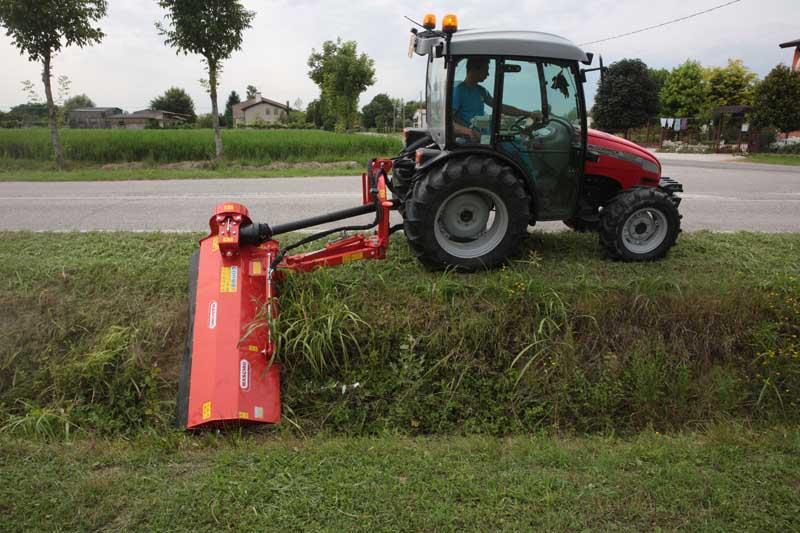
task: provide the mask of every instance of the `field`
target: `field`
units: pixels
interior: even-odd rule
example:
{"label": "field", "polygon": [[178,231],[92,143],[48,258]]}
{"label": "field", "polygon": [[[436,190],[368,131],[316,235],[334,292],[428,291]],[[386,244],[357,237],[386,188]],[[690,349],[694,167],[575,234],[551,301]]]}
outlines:
{"label": "field", "polygon": [[795,166],[800,166],[800,155],[784,154],[771,154],[763,153],[765,154],[758,153],[760,154],[752,154],[743,160],[747,162]]}
{"label": "field", "polygon": [[[396,155],[402,144],[397,136],[339,134],[315,130],[224,130],[223,137],[226,160],[249,164],[268,164],[274,162],[324,162],[349,161],[366,162],[369,158]],[[64,129],[61,133],[66,158],[69,162],[95,165],[130,162],[145,162],[157,164],[191,161],[205,161],[213,159],[213,130],[75,130]],[[44,162],[52,160],[52,149],[47,128],[0,130],[0,160],[23,160]]]}

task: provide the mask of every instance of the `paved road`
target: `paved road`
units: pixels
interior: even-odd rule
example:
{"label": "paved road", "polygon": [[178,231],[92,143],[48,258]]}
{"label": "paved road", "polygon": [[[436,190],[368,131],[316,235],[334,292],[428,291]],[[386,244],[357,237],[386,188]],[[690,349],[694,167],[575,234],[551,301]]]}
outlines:
{"label": "paved road", "polygon": [[[57,183],[0,183],[0,230],[66,231],[117,230],[152,231],[204,231],[215,204],[225,200],[237,201],[248,205],[255,219],[275,224],[356,205],[360,202],[360,179],[356,177],[329,177],[325,178],[295,178]],[[800,232],[800,168],[727,162],[719,160],[668,159],[664,157],[664,174],[683,182],[686,191],[681,209],[685,230]],[[546,223],[540,225],[548,230],[564,227],[559,223]]]}

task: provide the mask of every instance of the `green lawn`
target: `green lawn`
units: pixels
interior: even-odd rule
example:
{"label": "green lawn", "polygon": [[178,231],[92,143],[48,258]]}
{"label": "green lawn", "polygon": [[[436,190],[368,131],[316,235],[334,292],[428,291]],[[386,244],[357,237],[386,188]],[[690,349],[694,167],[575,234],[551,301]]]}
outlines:
{"label": "green lawn", "polygon": [[701,431],[663,435],[651,430],[626,438],[607,436],[550,436],[543,433],[510,438],[472,437],[432,437],[318,438],[303,440],[287,437],[214,435],[143,437],[129,441],[80,440],[66,445],[0,438],[0,503],[4,531],[76,530],[153,531],[289,531],[450,531],[611,530],[796,531],[800,526],[800,432],[796,426],[753,429],[733,423],[720,423]]}
{"label": "green lawn", "polygon": [[162,180],[183,179],[265,178],[284,177],[341,176],[360,174],[366,166],[367,157],[365,154],[363,165],[344,162],[338,165],[316,166],[312,165],[292,166],[281,168],[246,166],[231,164],[222,164],[215,168],[172,168],[156,165],[139,168],[119,168],[109,169],[94,165],[84,165],[72,164],[68,170],[58,172],[51,163],[36,163],[28,165],[16,162],[12,164],[0,159],[0,182],[26,181],[31,182],[90,181]]}
{"label": "green lawn", "polygon": [[752,154],[743,159],[743,161],[755,163],[796,166],[800,165],[800,155],[766,154]]}

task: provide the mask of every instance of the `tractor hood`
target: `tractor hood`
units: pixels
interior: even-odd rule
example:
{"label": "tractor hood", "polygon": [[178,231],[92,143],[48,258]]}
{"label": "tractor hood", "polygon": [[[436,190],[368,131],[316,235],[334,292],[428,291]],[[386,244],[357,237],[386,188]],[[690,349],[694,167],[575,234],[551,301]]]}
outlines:
{"label": "tractor hood", "polygon": [[649,161],[657,166],[659,175],[661,171],[661,165],[658,159],[653,153],[630,141],[595,129],[588,129],[588,150],[619,159],[635,162],[639,160]]}

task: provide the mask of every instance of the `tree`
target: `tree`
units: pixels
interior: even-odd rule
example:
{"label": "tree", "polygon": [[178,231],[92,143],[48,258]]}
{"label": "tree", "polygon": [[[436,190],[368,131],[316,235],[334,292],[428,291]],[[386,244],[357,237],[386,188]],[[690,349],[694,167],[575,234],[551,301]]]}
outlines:
{"label": "tree", "polygon": [[42,62],[42,76],[48,109],[48,119],[56,161],[59,169],[64,169],[64,156],[58,133],[57,112],[53,97],[51,82],[53,57],[64,48],[71,46],[85,47],[100,42],[104,36],[103,31],[95,24],[107,14],[107,0],[0,0],[0,25],[6,28],[6,35],[11,38],[14,45],[33,62]]}
{"label": "tree", "polygon": [[246,89],[246,92],[247,100],[255,99],[256,95],[260,93],[259,89],[253,85],[248,85]]}
{"label": "tree", "polygon": [[616,131],[643,126],[658,113],[659,104],[657,82],[650,73],[645,63],[638,59],[624,59],[609,66],[607,71],[604,75],[595,99],[595,103],[592,113],[594,124],[598,129],[609,131]]}
{"label": "tree", "polygon": [[362,109],[363,123],[365,128],[373,128],[378,127],[378,121],[383,128],[387,124],[391,124],[394,110],[394,104],[388,95],[382,93],[377,95]]}
{"label": "tree", "polygon": [[324,104],[323,109],[329,108],[336,119],[335,128],[341,132],[351,128],[357,120],[357,107],[359,95],[375,82],[374,61],[365,54],[357,55],[357,43],[353,41],[342,42],[341,38],[337,38],[337,42],[325,41],[320,52],[313,50],[308,60],[309,76],[321,90],[321,100]]}
{"label": "tree", "polygon": [[224,118],[227,127],[234,127],[233,112],[233,106],[237,104],[241,103],[241,99],[236,91],[232,91],[229,96],[226,103]]}
{"label": "tree", "polygon": [[712,67],[706,69],[705,74],[708,85],[707,101],[706,106],[709,111],[721,106],[738,105],[751,105],[753,93],[757,80],[757,75],[747,68],[740,59],[729,59],[726,67]]}
{"label": "tree", "polygon": [[661,69],[654,69],[650,68],[648,71],[650,76],[653,80],[656,85],[658,91],[659,97],[659,109],[657,114],[664,116],[661,112],[662,106],[660,94],[663,87],[669,75],[669,70],[663,68]]}
{"label": "tree", "polygon": [[168,27],[158,22],[156,25],[161,35],[166,37],[165,44],[176,48],[177,53],[198,54],[203,57],[208,73],[208,85],[212,108],[211,114],[214,130],[216,159],[221,159],[223,151],[217,96],[218,79],[222,66],[222,62],[230,57],[233,52],[241,49],[242,35],[245,29],[249,28],[255,13],[245,9],[239,0],[159,0],[159,5],[167,11]]}
{"label": "tree", "polygon": [[96,107],[95,103],[91,99],[90,97],[85,94],[80,94],[71,97],[65,100],[63,106],[64,112],[68,115],[71,111],[75,109],[88,108],[92,108]]}
{"label": "tree", "polygon": [[792,71],[784,65],[777,65],[754,90],[753,101],[753,114],[754,122],[760,126],[773,126],[784,133],[800,129],[800,79],[800,74]]}
{"label": "tree", "polygon": [[672,70],[663,86],[660,94],[662,106],[662,113],[675,117],[696,117],[707,107],[707,85],[701,65],[695,61],[688,60],[681,65]]}
{"label": "tree", "polygon": [[168,111],[174,113],[185,115],[189,117],[187,121],[190,123],[194,123],[197,117],[195,111],[195,105],[192,98],[184,89],[176,87],[170,87],[164,94],[153,99],[150,103],[150,108],[154,110]]}

